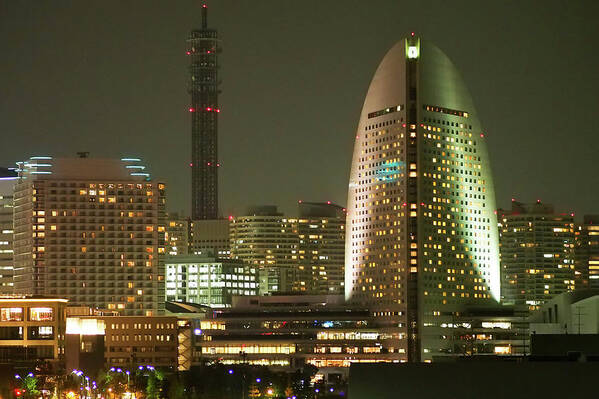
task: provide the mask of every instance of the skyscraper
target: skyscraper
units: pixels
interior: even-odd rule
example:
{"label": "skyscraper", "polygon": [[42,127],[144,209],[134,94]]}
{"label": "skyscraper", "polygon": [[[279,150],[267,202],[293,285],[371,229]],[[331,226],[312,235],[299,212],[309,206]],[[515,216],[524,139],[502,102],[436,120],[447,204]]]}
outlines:
{"label": "skyscraper", "polygon": [[13,197],[14,185],[17,178],[17,174],[14,170],[10,170],[5,168],[0,168],[0,294],[10,294],[13,290],[13,271],[14,267],[13,254]]}
{"label": "skyscraper", "polygon": [[335,204],[299,201],[299,217],[288,217],[278,212],[276,206],[265,206],[249,208],[246,215],[233,218],[230,227],[231,258],[240,259],[257,267],[260,283],[260,294],[300,292],[304,294],[343,294],[344,274],[345,209]]}
{"label": "skyscraper", "polygon": [[218,71],[218,54],[220,50],[220,42],[216,30],[207,28],[207,7],[204,3],[202,7],[202,27],[192,31],[187,41],[187,54],[190,58],[190,89],[191,101],[189,110],[192,122],[192,148],[191,159],[192,181],[192,220],[218,218],[218,169],[220,165],[218,158],[218,115],[220,111],[218,101],[219,88]]}
{"label": "skyscraper", "polygon": [[552,205],[539,202],[528,204],[512,201],[512,211],[497,210],[500,217],[501,289],[502,302],[506,304],[528,305],[531,310],[536,309],[546,301],[561,293],[574,290],[575,286],[575,267],[574,263],[575,229],[573,214],[556,214]]}
{"label": "skyscraper", "polygon": [[397,330],[397,347],[407,361],[430,361],[435,354],[452,352],[447,326],[453,326],[456,317],[467,304],[485,304],[499,300],[498,238],[493,184],[484,134],[469,93],[457,69],[443,52],[432,44],[413,35],[394,45],[383,58],[371,82],[362,110],[355,139],[348,194],[346,241],[345,284],[346,299],[356,304],[367,306]]}
{"label": "skyscraper", "polygon": [[300,201],[299,206],[299,216],[297,220],[298,248],[298,265],[295,269],[295,275],[293,279],[293,291],[297,291],[312,294],[335,294],[342,295],[344,290],[344,274],[345,208],[331,203],[317,203]]}
{"label": "skyscraper", "polygon": [[164,227],[165,209],[165,185],[151,179],[139,158],[125,158],[120,160],[83,158],[55,158],[44,156],[18,163],[18,177],[14,194],[14,217],[15,293],[54,296],[68,299],[71,304],[118,311],[123,315],[154,315],[164,310],[164,268],[161,261],[165,251]]}
{"label": "skyscraper", "polygon": [[292,292],[293,278],[293,273],[297,265],[298,253],[298,240],[296,218],[288,218],[278,211],[276,206],[259,206],[248,208],[246,215],[233,218],[230,225],[230,244],[231,258],[240,259],[252,265],[258,269],[259,283],[259,291],[261,295],[277,292]]}
{"label": "skyscraper", "polygon": [[583,220],[583,224],[579,226],[578,235],[576,242],[575,256],[576,280],[576,289],[583,288],[590,288],[595,289],[599,288],[599,215],[584,215]]}
{"label": "skyscraper", "polygon": [[185,255],[189,254],[189,219],[180,217],[177,213],[168,213],[167,218],[165,235],[166,245],[166,254],[173,256],[178,255]]}

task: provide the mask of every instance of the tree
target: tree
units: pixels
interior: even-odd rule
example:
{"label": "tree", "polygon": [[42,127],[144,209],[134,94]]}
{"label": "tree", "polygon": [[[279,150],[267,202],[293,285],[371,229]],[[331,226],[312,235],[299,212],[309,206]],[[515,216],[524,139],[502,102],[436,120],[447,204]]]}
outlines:
{"label": "tree", "polygon": [[21,387],[23,390],[23,399],[35,399],[39,397],[40,391],[37,389],[38,379],[31,374],[21,379]]}
{"label": "tree", "polygon": [[168,383],[168,399],[185,399],[185,389],[178,375],[173,374],[167,379]]}
{"label": "tree", "polygon": [[158,399],[160,396],[160,392],[162,387],[162,383],[164,379],[164,375],[161,371],[157,370],[153,370],[153,372],[149,374],[146,389],[146,394],[148,399]]}

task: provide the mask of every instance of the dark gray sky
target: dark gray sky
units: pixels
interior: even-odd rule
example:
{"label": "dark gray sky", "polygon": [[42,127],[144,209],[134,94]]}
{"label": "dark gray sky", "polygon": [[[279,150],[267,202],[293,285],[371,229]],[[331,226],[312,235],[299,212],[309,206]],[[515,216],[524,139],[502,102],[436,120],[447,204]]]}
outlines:
{"label": "dark gray sky", "polygon": [[[386,51],[411,30],[441,47],[460,69],[470,89],[487,134],[499,206],[509,206],[511,196],[523,201],[541,200],[555,203],[559,210],[599,214],[599,26],[597,1],[461,1],[303,0],[211,0],[209,4],[209,26],[217,28],[222,39],[221,71],[222,85],[220,124],[221,204],[222,214],[239,213],[249,204],[276,203],[286,212],[295,212],[297,199],[345,203],[353,140],[361,106],[372,75]],[[134,155],[144,158],[152,173],[167,180],[169,209],[189,211],[189,164],[190,122],[188,112],[186,38],[191,29],[200,25],[201,0],[73,1],[22,1],[0,1],[0,138],[0,165],[9,165],[33,155],[72,156],[77,151],[90,151],[92,156],[115,157]]]}

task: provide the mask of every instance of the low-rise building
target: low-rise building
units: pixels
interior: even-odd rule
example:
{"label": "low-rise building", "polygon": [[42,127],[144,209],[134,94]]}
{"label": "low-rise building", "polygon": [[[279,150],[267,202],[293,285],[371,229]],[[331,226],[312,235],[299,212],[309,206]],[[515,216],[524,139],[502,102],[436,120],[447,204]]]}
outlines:
{"label": "low-rise building", "polygon": [[64,360],[65,348],[65,311],[67,300],[65,299],[36,296],[13,296],[0,298],[0,363],[15,363],[43,361],[49,363],[52,367],[59,368]]}
{"label": "low-rise building", "polygon": [[[333,372],[345,374],[352,363],[407,362],[404,343],[407,338],[404,333],[369,309],[346,305],[342,296],[307,295],[295,296],[275,296],[235,297],[232,308],[215,310],[204,319],[192,322],[193,342],[193,364],[218,362],[228,364],[246,364],[295,369],[307,364],[315,365],[325,374]],[[433,361],[441,361],[446,357],[483,355],[488,356],[505,356],[520,355],[527,352],[529,346],[528,325],[527,321],[528,311],[527,307],[499,306],[466,308],[447,323],[441,323],[437,333],[447,349],[445,353],[433,356]]]}
{"label": "low-rise building", "polygon": [[173,301],[194,303],[209,306],[214,308],[231,307],[233,295],[256,295],[258,291],[257,270],[256,266],[245,263],[241,260],[221,258],[215,258],[208,255],[198,254],[200,255],[174,256],[169,257],[165,260],[166,274],[166,301]]}
{"label": "low-rise building", "polygon": [[396,344],[402,337],[389,333],[385,327],[377,324],[368,309],[351,308],[344,305],[342,296],[306,295],[302,296],[263,296],[235,298],[233,308],[214,311],[210,318],[195,322],[193,333],[193,364],[212,363],[261,365],[276,368],[299,368],[306,364],[311,364],[321,369],[346,368],[353,362],[399,362],[402,355]]}
{"label": "low-rise building", "polygon": [[98,370],[103,368],[118,367],[131,369],[146,365],[168,368],[175,370],[179,369],[179,325],[177,317],[169,316],[82,316],[80,317],[68,317],[67,322],[67,365],[69,369],[79,369],[86,365],[86,370]]}
{"label": "low-rise building", "polygon": [[599,334],[599,289],[587,289],[562,294],[545,303],[540,309],[532,314],[530,320],[530,328],[531,334]]}

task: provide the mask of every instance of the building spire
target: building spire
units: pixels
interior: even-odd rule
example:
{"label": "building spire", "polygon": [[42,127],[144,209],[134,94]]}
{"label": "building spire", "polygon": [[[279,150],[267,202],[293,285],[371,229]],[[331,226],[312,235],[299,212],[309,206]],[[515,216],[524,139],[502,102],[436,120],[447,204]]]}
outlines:
{"label": "building spire", "polygon": [[202,29],[207,29],[207,6],[208,5],[204,4],[202,6]]}

